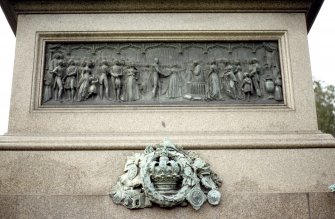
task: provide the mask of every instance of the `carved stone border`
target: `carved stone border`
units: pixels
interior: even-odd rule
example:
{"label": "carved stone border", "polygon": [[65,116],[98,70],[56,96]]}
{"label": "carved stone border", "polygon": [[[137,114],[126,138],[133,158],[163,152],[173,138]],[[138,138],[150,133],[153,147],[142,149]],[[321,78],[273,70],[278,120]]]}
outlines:
{"label": "carved stone border", "polygon": [[[73,112],[85,110],[87,112],[109,111],[114,112],[118,111],[122,108],[122,112],[129,111],[153,110],[184,111],[215,111],[228,110],[235,111],[240,110],[244,111],[275,110],[294,110],[294,104],[291,72],[289,58],[288,40],[287,31],[126,31],[122,32],[36,32],[34,70],[32,81],[32,94],[30,112]],[[199,106],[194,105],[190,106],[181,106],[133,105],[110,105],[88,106],[56,106],[41,106],[43,79],[43,71],[45,63],[45,48],[47,43],[58,42],[131,42],[162,41],[166,42],[177,41],[196,41],[200,42],[213,41],[264,41],[266,40],[278,41],[281,75],[282,73],[283,88],[284,104],[251,104],[245,105],[241,104],[237,105],[232,104],[226,105],[221,105]]]}

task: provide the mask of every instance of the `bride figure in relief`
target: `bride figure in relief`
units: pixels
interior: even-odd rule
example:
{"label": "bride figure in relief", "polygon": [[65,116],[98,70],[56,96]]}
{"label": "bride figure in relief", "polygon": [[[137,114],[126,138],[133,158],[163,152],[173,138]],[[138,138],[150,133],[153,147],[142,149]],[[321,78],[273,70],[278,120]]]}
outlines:
{"label": "bride figure in relief", "polygon": [[125,91],[125,98],[124,96],[125,101],[135,101],[139,99],[139,90],[136,76],[137,70],[133,64],[130,64],[130,65],[127,70],[127,77],[125,85],[126,86]]}

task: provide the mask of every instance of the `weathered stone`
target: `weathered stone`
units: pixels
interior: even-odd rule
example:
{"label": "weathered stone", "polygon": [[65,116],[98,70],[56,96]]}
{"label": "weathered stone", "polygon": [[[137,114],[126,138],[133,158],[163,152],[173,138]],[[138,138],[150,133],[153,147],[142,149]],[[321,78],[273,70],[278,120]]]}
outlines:
{"label": "weathered stone", "polygon": [[305,219],[309,218],[309,214],[308,203],[306,194],[301,193],[297,194],[283,193],[278,194],[274,193],[265,193],[261,194],[253,193],[247,194],[229,194],[223,196],[224,202],[222,208],[220,212],[220,218],[225,218],[236,219],[240,218],[257,219],[280,218],[288,218]]}
{"label": "weathered stone", "polygon": [[326,192],[322,193],[310,193],[309,196],[310,216],[310,218],[327,219],[334,218],[335,216],[335,194],[330,192]]}
{"label": "weathered stone", "polygon": [[[9,219],[15,219],[17,218],[18,204],[18,196],[0,195],[0,218]],[[0,181],[0,189],[2,185]]]}

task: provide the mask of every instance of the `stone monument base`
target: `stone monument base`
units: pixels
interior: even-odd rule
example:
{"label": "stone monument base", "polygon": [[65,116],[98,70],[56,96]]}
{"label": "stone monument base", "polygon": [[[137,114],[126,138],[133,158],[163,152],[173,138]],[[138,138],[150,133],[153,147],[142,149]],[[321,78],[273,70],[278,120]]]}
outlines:
{"label": "stone monument base", "polygon": [[[81,1],[2,0],[0,3],[16,36],[16,52],[8,134],[0,137],[0,218],[226,218],[335,218],[335,195],[328,190],[328,186],[334,183],[335,149],[334,138],[318,131],[308,52],[307,34],[323,1],[305,0],[296,1],[286,0],[240,0],[233,4],[231,0],[185,1],[128,0],[118,1],[87,0]],[[210,206],[206,203],[198,212],[191,207],[162,208],[156,207],[137,210],[129,210],[122,206],[114,204],[108,194],[120,175],[124,173],[124,164],[128,156],[143,150],[147,144],[159,144],[166,138],[190,151],[194,151],[211,165],[211,169],[222,179],[221,200],[218,206]],[[186,105],[167,102],[163,104],[154,100],[138,102],[135,74],[135,64],[144,70],[156,67],[153,75],[154,87],[159,87],[159,68],[175,66],[170,72],[171,91],[167,97],[181,98],[180,86],[189,91],[183,101]],[[59,54],[67,59],[74,58],[78,63],[67,61],[74,69],[81,61],[81,76],[75,105],[62,98],[62,79],[67,86],[67,91],[73,100],[74,81],[61,76],[65,68]],[[116,104],[108,100],[86,101],[102,89],[113,83],[110,77],[114,77],[114,89],[121,84],[127,84],[128,97]],[[129,58],[138,62],[127,65],[127,83],[118,81],[120,66],[116,63],[110,66],[115,58],[125,60]],[[182,80],[182,86],[178,85],[177,74],[185,63],[194,63],[189,80]],[[248,98],[251,94],[251,102],[239,100],[242,86],[236,86],[234,75],[239,62],[243,71],[237,71],[236,75],[243,76],[243,91]],[[100,60],[101,68],[92,69],[93,63],[84,59],[108,58],[107,63]],[[230,65],[220,67],[213,58],[229,61]],[[100,77],[100,82],[93,76],[101,70],[107,77]],[[158,44],[158,51],[150,53],[151,43]],[[56,93],[61,101],[49,100]],[[153,97],[163,94],[153,89]],[[111,66],[115,76],[108,75]],[[165,53],[159,61],[156,56]],[[224,98],[219,97],[222,90],[225,94]],[[251,92],[251,82],[256,92]],[[225,86],[216,86],[224,81]],[[223,79],[218,83],[217,75]],[[261,76],[258,84],[257,74]]]}
{"label": "stone monument base", "polygon": [[51,145],[47,148],[41,146],[42,141],[38,140],[39,144],[25,142],[31,147],[15,147],[13,143],[5,143],[2,136],[0,159],[0,188],[1,218],[138,218],[202,218],[206,217],[213,218],[332,218],[335,213],[335,195],[328,191],[328,186],[334,182],[333,169],[335,162],[335,151],[331,148],[262,149],[192,149],[186,146],[186,150],[196,151],[204,160],[208,160],[212,168],[223,180],[223,184],[220,190],[222,196],[220,204],[214,207],[206,204],[196,212],[191,206],[168,209],[154,207],[149,209],[129,210],[121,206],[115,205],[107,194],[122,173],[126,157],[142,150],[130,150],[129,146],[120,147],[123,149],[99,147],[93,150],[91,145],[87,145],[79,150],[72,148],[60,148]]}

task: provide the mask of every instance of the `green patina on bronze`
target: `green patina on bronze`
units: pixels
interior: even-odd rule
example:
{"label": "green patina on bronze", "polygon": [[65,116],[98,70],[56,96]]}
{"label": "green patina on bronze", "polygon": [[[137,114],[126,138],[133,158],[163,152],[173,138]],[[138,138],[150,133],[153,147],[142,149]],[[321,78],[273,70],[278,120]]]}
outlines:
{"label": "green patina on bronze", "polygon": [[120,204],[130,209],[144,208],[149,207],[154,203],[162,207],[185,206],[190,203],[194,209],[198,210],[203,205],[206,200],[212,205],[218,205],[221,198],[221,194],[218,189],[221,185],[221,181],[218,177],[210,168],[209,164],[202,160],[196,153],[184,151],[182,147],[173,144],[166,139],[163,144],[159,144],[155,146],[148,145],[143,153],[137,153],[132,156],[128,157],[125,165],[124,174],[120,176],[118,182],[113,188],[110,196],[115,204]]}
{"label": "green patina on bronze", "polygon": [[278,41],[249,41],[237,42],[217,41],[215,42],[111,42],[90,43],[86,42],[68,43],[47,43],[45,52],[42,97],[42,105],[47,106],[82,105],[192,105],[256,104],[283,104],[282,79],[278,46]]}

